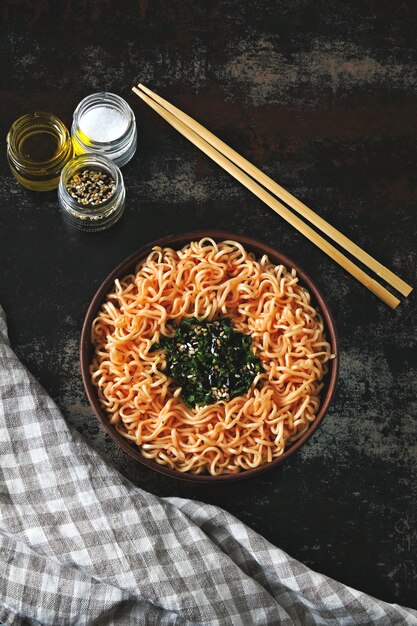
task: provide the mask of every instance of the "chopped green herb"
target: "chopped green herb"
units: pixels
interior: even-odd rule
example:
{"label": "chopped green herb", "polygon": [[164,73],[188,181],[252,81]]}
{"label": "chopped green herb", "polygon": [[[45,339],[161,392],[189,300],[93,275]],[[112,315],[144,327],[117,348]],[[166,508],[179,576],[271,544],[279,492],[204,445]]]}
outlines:
{"label": "chopped green herb", "polygon": [[196,318],[187,318],[178,325],[171,321],[176,333],[171,337],[162,337],[159,344],[154,344],[153,350],[164,348],[167,365],[165,373],[171,376],[182,389],[182,399],[188,407],[214,403],[220,400],[228,401],[236,396],[245,394],[258,373],[262,371],[261,361],[251,351],[251,337],[235,331],[229,318],[213,321],[200,321]]}

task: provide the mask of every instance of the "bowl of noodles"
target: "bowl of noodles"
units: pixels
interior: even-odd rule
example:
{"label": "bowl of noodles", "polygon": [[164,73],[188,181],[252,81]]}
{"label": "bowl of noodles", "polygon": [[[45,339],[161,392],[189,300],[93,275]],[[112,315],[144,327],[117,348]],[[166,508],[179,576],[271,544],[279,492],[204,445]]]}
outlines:
{"label": "bowl of noodles", "polygon": [[126,453],[146,466],[168,476],[198,482],[226,481],[253,476],[281,464],[310,438],[324,418],[334,395],[338,371],[338,340],[333,318],[317,286],[297,264],[269,246],[250,238],[219,231],[205,232],[196,231],[182,235],[169,236],[146,245],[121,263],[103,282],[88,308],[81,335],[81,372],[89,402],[105,430]]}

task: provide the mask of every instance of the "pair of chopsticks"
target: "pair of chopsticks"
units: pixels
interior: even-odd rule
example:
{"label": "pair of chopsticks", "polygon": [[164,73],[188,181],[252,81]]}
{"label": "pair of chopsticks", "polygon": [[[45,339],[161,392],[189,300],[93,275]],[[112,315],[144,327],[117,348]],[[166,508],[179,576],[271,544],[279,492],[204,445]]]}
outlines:
{"label": "pair of chopsticks", "polygon": [[401,301],[369,275],[295,214],[277,198],[281,200],[357,259],[404,296],[408,296],[413,288],[375,259],[299,200],[192,118],[140,83],[133,91],[172,126],[253,193],[359,281],[384,302],[394,310]]}

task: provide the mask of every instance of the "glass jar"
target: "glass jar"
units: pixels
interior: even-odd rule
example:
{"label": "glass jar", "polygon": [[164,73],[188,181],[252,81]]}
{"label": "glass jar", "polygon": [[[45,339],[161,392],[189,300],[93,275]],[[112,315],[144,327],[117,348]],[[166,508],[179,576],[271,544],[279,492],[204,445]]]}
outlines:
{"label": "glass jar", "polygon": [[17,180],[24,186],[32,190],[45,191],[58,188],[61,170],[73,156],[73,147],[68,130],[61,120],[52,114],[44,112],[36,112],[19,117],[11,127],[7,136],[7,153],[10,169]]}
{"label": "glass jar", "polygon": [[136,150],[137,142],[137,134],[135,117],[133,111],[124,99],[115,94],[107,92],[100,92],[88,96],[79,103],[73,115],[73,122],[71,131],[75,154],[92,153],[98,153],[106,156],[115,162],[120,167],[126,164],[133,156]]}
{"label": "glass jar", "polygon": [[[58,189],[58,198],[62,213],[67,222],[76,228],[86,231],[99,231],[107,229],[118,221],[124,212],[125,202],[125,188],[122,174],[118,166],[107,157],[93,153],[87,153],[82,155],[74,157],[62,170]],[[115,182],[114,190],[108,199],[96,205],[91,204],[83,205],[71,196],[67,188],[68,181],[77,173],[86,169],[110,174]]]}

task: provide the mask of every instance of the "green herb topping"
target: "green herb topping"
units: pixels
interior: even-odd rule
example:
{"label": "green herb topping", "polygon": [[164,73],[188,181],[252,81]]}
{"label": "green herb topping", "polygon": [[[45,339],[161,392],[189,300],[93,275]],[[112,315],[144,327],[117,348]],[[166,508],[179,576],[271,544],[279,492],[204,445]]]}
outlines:
{"label": "green herb topping", "polygon": [[162,337],[159,344],[154,344],[153,350],[164,348],[167,366],[164,372],[173,378],[182,389],[182,400],[189,407],[214,403],[220,400],[228,401],[247,392],[255,377],[262,369],[260,360],[251,351],[251,337],[234,330],[229,318],[213,321],[200,321],[196,318],[187,318],[178,325],[171,323],[175,330],[174,337]]}

